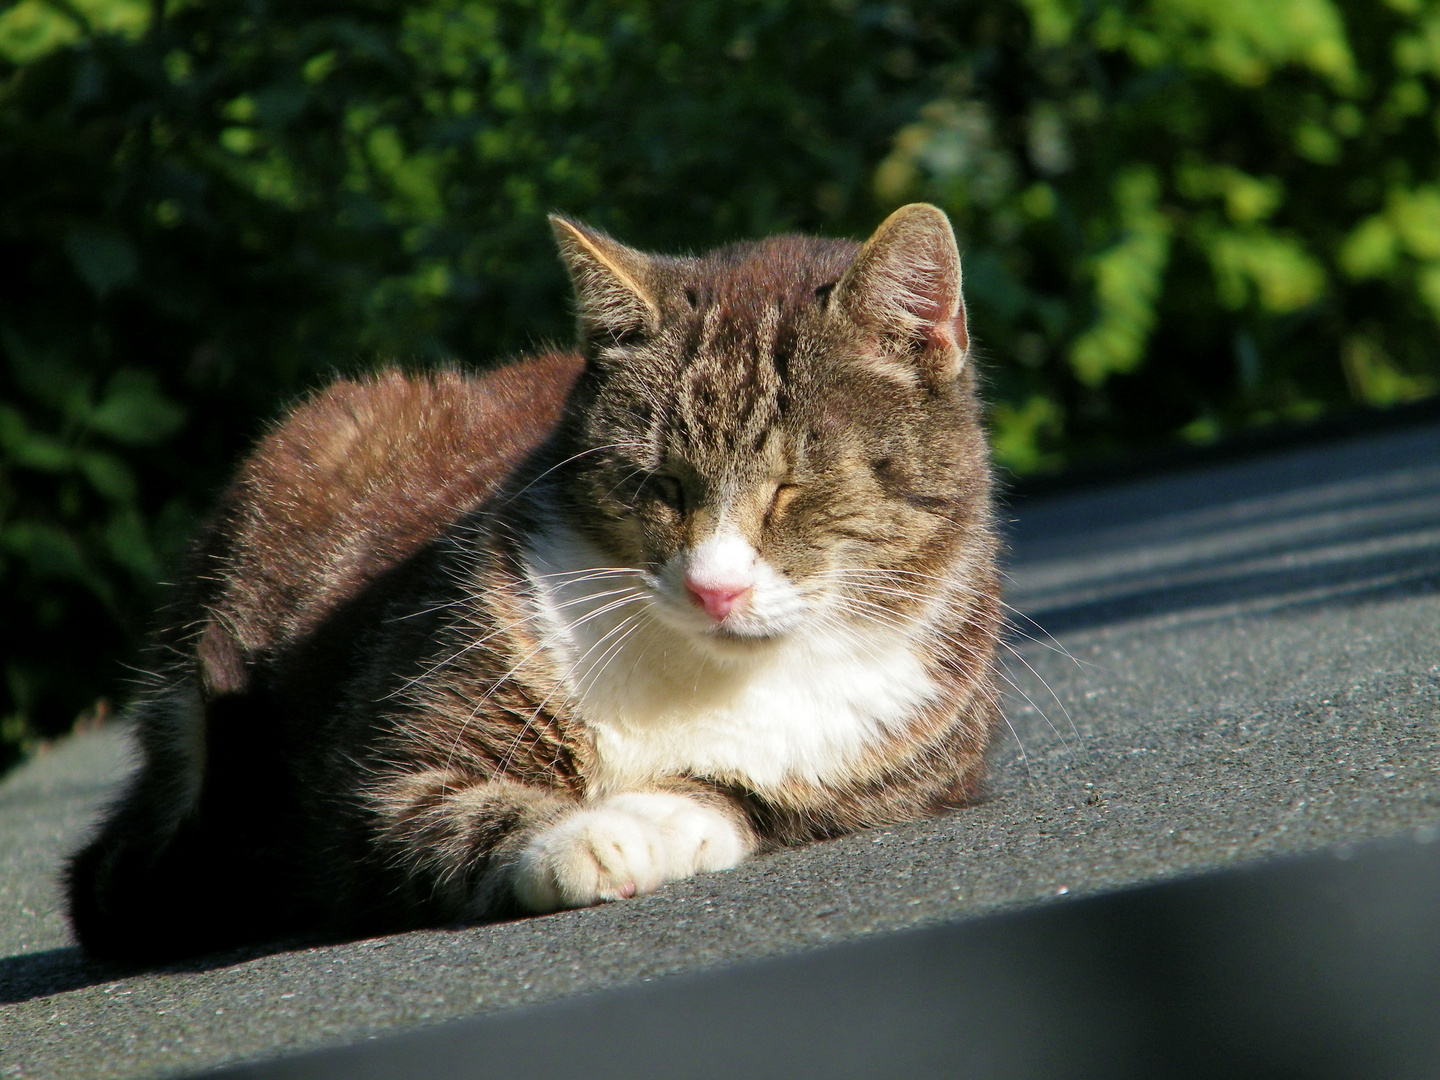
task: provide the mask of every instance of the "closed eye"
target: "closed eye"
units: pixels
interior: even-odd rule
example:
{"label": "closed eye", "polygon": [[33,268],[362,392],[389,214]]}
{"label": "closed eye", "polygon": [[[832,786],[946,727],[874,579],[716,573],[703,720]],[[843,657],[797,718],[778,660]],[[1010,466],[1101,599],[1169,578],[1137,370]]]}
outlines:
{"label": "closed eye", "polygon": [[683,486],[676,477],[665,475],[656,475],[649,478],[648,483],[656,496],[662,502],[678,513],[683,514],[685,509],[685,495]]}
{"label": "closed eye", "polygon": [[787,508],[799,492],[799,486],[794,484],[782,483],[777,486],[766,516],[767,523],[784,513]]}

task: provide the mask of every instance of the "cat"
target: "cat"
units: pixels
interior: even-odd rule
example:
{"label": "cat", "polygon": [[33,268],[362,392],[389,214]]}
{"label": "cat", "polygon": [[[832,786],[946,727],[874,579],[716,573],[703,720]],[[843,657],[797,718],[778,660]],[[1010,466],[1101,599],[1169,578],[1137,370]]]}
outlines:
{"label": "cat", "polygon": [[648,893],[668,881],[732,867],[762,852],[964,806],[980,791],[988,741],[1000,718],[993,657],[1001,626],[990,472],[952,226],[939,208],[918,203],[896,210],[864,244],[786,234],[687,258],[647,255],[564,216],[550,219],[575,292],[580,344],[470,377],[454,370],[339,380],[298,406],[258,443],[202,532],[153,640],[153,678],[132,708],[143,758],[137,776],[66,871],[70,920],[80,944],[96,957],[149,962],[296,934],[351,936],[579,907]]}

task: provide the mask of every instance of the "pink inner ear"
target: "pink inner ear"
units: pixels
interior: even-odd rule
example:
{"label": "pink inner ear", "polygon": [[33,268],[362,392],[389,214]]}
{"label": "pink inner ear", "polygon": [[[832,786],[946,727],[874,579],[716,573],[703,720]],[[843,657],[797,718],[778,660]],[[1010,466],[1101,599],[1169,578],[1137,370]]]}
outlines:
{"label": "pink inner ear", "polygon": [[929,342],[932,347],[947,347],[952,345],[962,352],[968,351],[968,333],[963,308],[953,320],[942,319],[931,323],[929,334]]}
{"label": "pink inner ear", "polygon": [[943,281],[937,277],[927,281],[923,290],[915,294],[914,298],[917,302],[907,305],[926,325],[926,343],[929,348],[947,348],[953,346],[963,353],[968,349],[968,334],[963,302],[953,319],[946,318],[950,302]]}

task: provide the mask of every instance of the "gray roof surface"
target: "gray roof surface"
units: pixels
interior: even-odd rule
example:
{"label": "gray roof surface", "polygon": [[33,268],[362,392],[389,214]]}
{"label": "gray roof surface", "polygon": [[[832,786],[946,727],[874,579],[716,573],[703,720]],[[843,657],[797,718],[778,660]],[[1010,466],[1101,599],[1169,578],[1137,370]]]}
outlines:
{"label": "gray roof surface", "polygon": [[0,784],[0,1077],[148,1076],[189,1072],[713,968],[916,926],[964,920],[1266,857],[1361,841],[1440,824],[1440,427],[1324,445],[1028,502],[1014,512],[1009,595],[1018,629],[1008,661],[1011,731],[995,747],[989,796],[982,804],[932,821],[789,851],[631,901],[500,925],[418,932],[369,941],[216,957],[200,964],[129,975],[88,964],[69,943],[53,880],[63,854],[81,841],[96,808],[127,768],[125,733],[119,725],[59,743]]}

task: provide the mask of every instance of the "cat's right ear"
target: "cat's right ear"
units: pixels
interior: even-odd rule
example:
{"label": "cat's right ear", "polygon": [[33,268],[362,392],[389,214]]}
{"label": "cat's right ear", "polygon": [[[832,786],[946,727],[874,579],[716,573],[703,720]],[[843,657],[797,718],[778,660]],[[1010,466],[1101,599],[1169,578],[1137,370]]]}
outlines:
{"label": "cat's right ear", "polygon": [[652,260],[648,255],[619,243],[603,233],[553,213],[549,219],[555,234],[561,257],[567,268],[575,291],[579,335],[587,356],[596,347],[625,344],[659,329],[660,311],[652,293]]}

